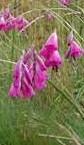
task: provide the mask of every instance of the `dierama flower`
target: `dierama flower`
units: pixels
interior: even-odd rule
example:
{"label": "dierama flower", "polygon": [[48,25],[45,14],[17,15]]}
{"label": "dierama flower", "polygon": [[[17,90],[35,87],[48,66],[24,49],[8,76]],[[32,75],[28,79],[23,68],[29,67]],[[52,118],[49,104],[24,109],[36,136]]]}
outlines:
{"label": "dierama flower", "polygon": [[45,87],[46,87],[47,74],[45,70],[42,70],[39,64],[37,62],[35,68],[34,81],[33,79],[34,85],[34,89],[39,90],[44,88]]}
{"label": "dierama flower", "polygon": [[29,21],[28,22],[25,18],[21,17],[17,17],[16,20],[16,29],[20,31],[20,30],[24,29],[25,26],[28,25]]}
{"label": "dierama flower", "polygon": [[31,85],[31,77],[28,69],[26,65],[24,65],[23,60],[24,59],[20,59],[16,64],[14,68],[13,75],[13,81],[9,91],[9,95],[15,97],[20,97],[18,96],[26,97],[30,97],[34,95],[35,94],[33,89]]}
{"label": "dierama flower", "polygon": [[49,57],[50,58],[45,61],[45,65],[48,67],[54,67],[59,68],[62,64],[62,60],[60,55],[58,51],[57,49],[56,51],[52,52],[54,53]]}
{"label": "dierama flower", "polygon": [[39,55],[38,55],[36,51],[34,51],[33,54],[32,62],[31,62],[29,66],[28,64],[28,68],[29,68],[32,79],[32,85],[35,91],[38,90],[42,89],[42,88],[46,87],[46,81],[48,77],[47,75],[46,68],[46,67],[43,61]]}
{"label": "dierama flower", "polygon": [[56,32],[53,32],[49,37],[41,49],[39,53],[41,54],[39,55],[42,55],[45,59],[46,57],[46,59],[50,57],[52,53],[56,50],[58,50],[58,40]]}
{"label": "dierama flower", "polygon": [[71,1],[72,0],[59,0],[61,4],[65,5],[69,5]]}
{"label": "dierama flower", "polygon": [[47,75],[46,68],[46,67],[43,60],[42,59],[37,53],[34,49],[34,48],[29,49],[26,54],[22,54],[24,55],[19,59],[14,68],[13,75],[13,81],[9,91],[9,95],[12,96],[17,97],[21,97],[19,96],[26,98],[33,97],[31,96],[35,95],[35,91],[39,90],[45,87],[46,87],[46,81],[48,77]]}
{"label": "dierama flower", "polygon": [[67,40],[68,49],[65,54],[65,58],[74,58],[75,60],[75,58],[80,56],[80,55],[84,54],[84,51],[81,47],[74,39],[73,33],[71,32],[68,37]]}

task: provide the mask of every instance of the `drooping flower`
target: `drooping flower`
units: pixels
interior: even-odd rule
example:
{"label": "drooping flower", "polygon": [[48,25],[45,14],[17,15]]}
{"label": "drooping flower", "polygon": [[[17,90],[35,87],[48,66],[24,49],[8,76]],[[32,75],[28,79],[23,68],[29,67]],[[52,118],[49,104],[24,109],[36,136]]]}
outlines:
{"label": "drooping flower", "polygon": [[71,1],[72,0],[59,0],[61,4],[65,5],[69,5]]}
{"label": "drooping flower", "polygon": [[20,97],[18,96],[26,97],[30,97],[34,95],[35,93],[31,85],[31,77],[27,66],[23,63],[23,59],[20,59],[16,64],[14,68],[13,75],[13,81],[9,91],[9,95],[15,97]]}
{"label": "drooping flower", "polygon": [[34,89],[37,90],[44,89],[42,88],[46,87],[47,74],[46,71],[41,69],[39,64],[37,63],[36,62],[35,67],[33,73],[33,80],[32,81]]}
{"label": "drooping flower", "polygon": [[28,22],[25,18],[21,17],[17,17],[16,20],[16,29],[20,31],[21,30],[27,25],[28,25],[29,21]]}
{"label": "drooping flower", "polygon": [[33,53],[32,64],[31,62],[29,66],[28,64],[28,66],[32,79],[32,85],[35,91],[37,90],[44,89],[42,88],[46,87],[46,81],[48,77],[46,70],[46,67],[43,60],[42,59],[37,53],[35,50]]}
{"label": "drooping flower", "polygon": [[10,88],[9,93],[10,96],[18,97],[22,97],[26,98],[33,97],[31,96],[35,95],[35,91],[39,90],[45,87],[46,85],[47,76],[46,67],[43,61],[34,49],[35,48],[30,48],[28,52],[21,57],[16,64],[14,68],[13,75],[13,81]]}
{"label": "drooping flower", "polygon": [[56,32],[53,32],[49,37],[43,46],[40,51],[40,55],[42,55],[45,59],[46,57],[46,59],[50,57],[52,53],[56,50],[58,50],[58,40]]}
{"label": "drooping flower", "polygon": [[84,54],[84,51],[81,47],[74,39],[73,33],[71,32],[68,37],[67,40],[68,49],[65,54],[65,58],[74,58],[75,60],[75,58],[80,56],[80,55]]}
{"label": "drooping flower", "polygon": [[15,29],[16,23],[15,18],[12,16],[11,15],[10,19],[7,20],[5,25],[4,30],[8,31],[12,29]]}
{"label": "drooping flower", "polygon": [[53,54],[48,58],[50,59],[46,59],[45,64],[47,67],[54,67],[59,68],[62,64],[62,60],[60,55],[58,51],[58,50],[54,51]]}
{"label": "drooping flower", "polygon": [[9,95],[16,97],[16,96],[20,95],[21,84],[22,70],[21,72],[22,66],[22,59],[20,59],[15,65],[13,73],[13,81],[9,91]]}

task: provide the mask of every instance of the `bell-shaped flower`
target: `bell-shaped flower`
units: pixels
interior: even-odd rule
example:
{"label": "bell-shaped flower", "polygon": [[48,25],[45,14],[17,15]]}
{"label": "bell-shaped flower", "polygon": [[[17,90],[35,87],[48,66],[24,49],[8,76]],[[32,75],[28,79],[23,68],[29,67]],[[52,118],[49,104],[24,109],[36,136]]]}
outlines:
{"label": "bell-shaped flower", "polygon": [[35,70],[34,74],[33,78],[34,77],[33,81],[34,89],[39,90],[44,88],[45,86],[46,88],[46,83],[47,77],[48,79],[47,72],[46,71],[41,69],[40,65],[37,63],[36,62],[35,68],[34,72]]}
{"label": "bell-shaped flower", "polygon": [[9,95],[12,96],[14,96],[15,97],[20,95],[21,85],[22,72],[21,68],[22,70],[22,65],[23,63],[21,58],[15,65],[13,73],[13,81],[9,91]]}
{"label": "bell-shaped flower", "polygon": [[14,68],[13,75],[13,81],[9,91],[9,95],[15,97],[22,97],[20,96],[25,97],[30,97],[34,95],[35,93],[32,87],[32,81],[31,76],[29,72],[28,67],[23,63],[23,59],[20,59],[16,64]]}
{"label": "bell-shaped flower", "polygon": [[11,19],[8,19],[4,28],[4,30],[8,31],[12,29],[15,29],[16,23],[15,19],[12,15],[10,18]]}
{"label": "bell-shaped flower", "polygon": [[56,50],[58,50],[58,40],[56,32],[53,32],[49,37],[43,46],[40,51],[40,55],[42,55],[45,59],[46,57],[46,59],[50,57],[52,53]]}
{"label": "bell-shaped flower", "polygon": [[23,69],[23,73],[21,85],[21,93],[23,97],[28,98],[29,98],[35,95],[35,93],[32,86],[32,81],[31,76],[29,72],[28,67],[25,65],[23,65],[24,71]]}
{"label": "bell-shaped flower", "polygon": [[59,0],[62,5],[69,5],[71,1],[72,0]]}
{"label": "bell-shaped flower", "polygon": [[16,29],[20,31],[21,30],[27,25],[28,25],[29,21],[28,22],[25,18],[21,17],[17,17],[16,20]]}
{"label": "bell-shaped flower", "polygon": [[84,51],[79,44],[75,41],[74,42],[74,37],[72,32],[71,32],[68,37],[67,40],[68,49],[65,54],[65,58],[74,58],[78,57],[83,54],[84,54]]}
{"label": "bell-shaped flower", "polygon": [[62,64],[62,59],[57,49],[56,51],[54,51],[52,55],[47,59],[46,59],[45,63],[46,67],[54,67],[59,68]]}
{"label": "bell-shaped flower", "polygon": [[65,58],[74,58],[78,57],[83,54],[84,54],[84,51],[81,47],[77,42],[73,41],[69,46],[68,49],[65,54]]}

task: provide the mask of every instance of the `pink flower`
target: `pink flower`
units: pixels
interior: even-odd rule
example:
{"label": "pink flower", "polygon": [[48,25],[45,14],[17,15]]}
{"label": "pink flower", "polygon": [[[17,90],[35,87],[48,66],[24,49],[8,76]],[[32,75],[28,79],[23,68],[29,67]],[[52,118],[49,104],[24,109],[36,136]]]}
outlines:
{"label": "pink flower", "polygon": [[57,35],[54,31],[49,37],[48,39],[43,46],[40,51],[40,55],[41,55],[45,58],[49,58],[54,51],[58,49],[58,40]]}
{"label": "pink flower", "polygon": [[8,8],[3,11],[3,16],[6,21],[11,17],[11,14],[9,9]]}
{"label": "pink flower", "polygon": [[15,19],[12,15],[10,18],[11,19],[8,19],[4,28],[7,32],[8,31],[12,29],[15,29],[16,24]]}
{"label": "pink flower", "polygon": [[48,21],[52,21],[53,20],[53,16],[51,12],[48,12],[46,15],[46,20]]}
{"label": "pink flower", "polygon": [[21,17],[17,17],[16,20],[16,29],[18,30],[22,30],[27,24],[28,26],[29,20],[28,22],[25,18]]}
{"label": "pink flower", "polygon": [[42,88],[46,87],[47,74],[45,70],[42,70],[39,64],[37,63],[35,67],[34,78],[33,82],[34,84],[34,88],[37,90],[44,89]]}
{"label": "pink flower", "polygon": [[32,48],[23,56],[22,57],[16,64],[14,68],[13,75],[13,81],[10,88],[9,93],[10,96],[18,97],[21,96],[25,98],[28,98],[33,96],[34,94],[35,96],[35,91],[38,90],[39,90],[45,87],[46,85],[47,76],[46,69],[45,65],[42,59],[36,52],[34,49],[35,48]]}
{"label": "pink flower", "polygon": [[62,65],[62,60],[60,55],[57,49],[56,51],[54,51],[52,55],[47,59],[46,58],[45,65],[48,67],[54,67],[54,65],[57,69],[58,68]]}
{"label": "pink flower", "polygon": [[1,16],[0,19],[0,30],[4,29],[5,25],[5,20],[3,16]]}
{"label": "pink flower", "polygon": [[67,50],[65,54],[65,58],[74,58],[78,57],[83,54],[84,54],[84,51],[78,43],[74,41],[73,35],[72,32],[71,32],[67,39],[68,50]]}
{"label": "pink flower", "polygon": [[12,96],[16,97],[20,96],[25,97],[30,97],[34,95],[35,94],[33,89],[31,85],[31,77],[28,69],[26,65],[24,64],[23,63],[23,59],[20,59],[16,64],[14,68],[13,75],[13,81],[9,91],[9,95]]}
{"label": "pink flower", "polygon": [[33,66],[31,63],[31,67],[30,71],[32,78],[32,84],[35,90],[39,90],[45,87],[46,87],[46,81],[48,77],[46,70],[46,67],[43,61],[40,57],[35,51],[34,53]]}
{"label": "pink flower", "polygon": [[14,96],[15,97],[20,95],[21,84],[22,70],[21,72],[22,66],[22,62],[23,64],[22,59],[20,59],[17,63],[14,68],[13,75],[13,81],[9,91],[9,95]]}
{"label": "pink flower", "polygon": [[59,0],[61,4],[65,5],[69,5],[71,1],[72,0]]}

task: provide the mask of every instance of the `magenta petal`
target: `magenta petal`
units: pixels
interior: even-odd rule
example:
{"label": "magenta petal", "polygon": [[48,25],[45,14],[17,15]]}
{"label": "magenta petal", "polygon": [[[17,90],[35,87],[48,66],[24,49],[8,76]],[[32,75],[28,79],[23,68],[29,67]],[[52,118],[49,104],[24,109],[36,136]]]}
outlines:
{"label": "magenta petal", "polygon": [[20,95],[21,85],[22,69],[22,63],[23,63],[21,59],[16,63],[16,64],[14,68],[13,75],[13,82],[9,91],[9,95],[14,96],[19,96]]}
{"label": "magenta petal", "polygon": [[25,64],[24,66],[24,74],[26,79],[29,84],[32,84],[32,78],[28,68]]}
{"label": "magenta petal", "polygon": [[61,4],[66,5],[70,4],[71,0],[59,0]]}
{"label": "magenta petal", "polygon": [[21,88],[23,96],[23,97],[27,98],[28,96],[28,98],[33,96],[34,94],[35,96],[35,93],[31,85],[29,84],[24,80],[22,83],[22,87]]}
{"label": "magenta petal", "polygon": [[83,54],[84,54],[84,50],[81,48],[77,42],[73,41],[69,46],[68,49],[65,54],[65,58],[75,57],[73,58],[78,57]]}
{"label": "magenta petal", "polygon": [[1,17],[0,20],[0,30],[4,29],[5,25],[5,22],[4,17]]}
{"label": "magenta petal", "polygon": [[8,93],[9,96],[15,97],[19,96],[19,92],[17,87],[14,86],[14,83],[12,83],[10,89]]}
{"label": "magenta petal", "polygon": [[71,56],[73,57],[77,57],[83,54],[84,54],[84,50],[78,45],[78,42],[77,44],[74,40],[73,43],[71,45]]}
{"label": "magenta petal", "polygon": [[36,53],[35,56],[37,61],[39,65],[42,70],[46,70],[46,67],[42,58]]}
{"label": "magenta petal", "polygon": [[51,34],[48,39],[43,46],[40,51],[40,54],[45,58],[51,57],[50,56],[54,51],[58,49],[58,41],[56,33],[55,32]]}
{"label": "magenta petal", "polygon": [[46,71],[42,71],[37,63],[36,70],[34,78],[34,85],[35,89],[39,90],[40,89],[44,88],[46,85],[46,81],[48,77]]}
{"label": "magenta petal", "polygon": [[52,67],[55,66],[59,68],[61,66],[62,62],[61,56],[60,55],[58,51],[56,51],[58,50],[54,51],[52,55],[51,54],[50,58],[45,61],[45,65],[48,67]]}

